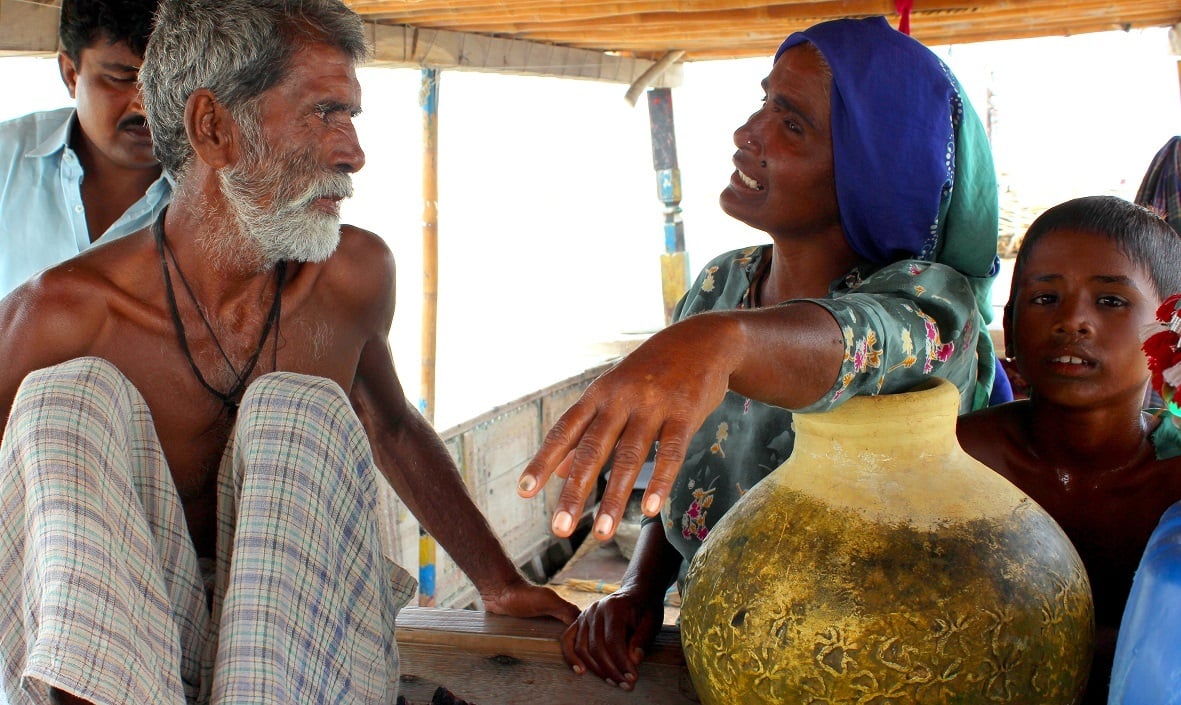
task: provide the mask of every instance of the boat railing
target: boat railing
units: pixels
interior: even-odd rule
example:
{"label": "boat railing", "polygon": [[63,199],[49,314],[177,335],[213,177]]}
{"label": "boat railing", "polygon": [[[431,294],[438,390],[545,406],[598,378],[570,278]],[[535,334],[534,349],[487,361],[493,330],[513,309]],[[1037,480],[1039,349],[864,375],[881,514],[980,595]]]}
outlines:
{"label": "boat railing", "polygon": [[[568,557],[572,552],[569,542],[552,535],[549,522],[560,492],[560,483],[551,483],[536,497],[528,501],[521,499],[515,489],[520,473],[539,448],[544,435],[562,413],[572,405],[587,386],[613,363],[606,362],[518,399],[496,407],[472,419],[439,433],[457,465],[471,495],[503,543],[510,557],[534,579],[545,579],[547,554],[554,553]],[[381,483],[382,531],[387,555],[414,575],[419,567],[419,523],[386,483]],[[436,586],[433,602],[426,600],[427,605],[463,609],[478,600],[475,587],[441,548],[437,549],[435,566]]]}

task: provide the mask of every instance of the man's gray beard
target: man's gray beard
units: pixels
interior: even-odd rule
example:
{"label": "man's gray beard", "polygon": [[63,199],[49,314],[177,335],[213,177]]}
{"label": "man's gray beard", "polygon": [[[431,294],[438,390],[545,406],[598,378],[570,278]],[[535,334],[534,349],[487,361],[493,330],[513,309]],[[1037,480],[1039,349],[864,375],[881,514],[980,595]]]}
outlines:
{"label": "man's gray beard", "polygon": [[[353,190],[350,175],[337,172],[322,172],[311,176],[311,182],[304,192],[294,197],[284,197],[291,181],[308,173],[305,160],[297,158],[288,164],[279,159],[265,159],[268,165],[259,169],[229,167],[218,172],[219,183],[226,206],[236,222],[241,241],[249,242],[256,248],[263,266],[269,266],[283,260],[306,262],[323,262],[334,252],[340,241],[340,216],[312,209],[310,203],[322,196],[351,197]],[[224,247],[212,247],[211,255],[218,259],[240,257],[240,253],[220,250],[233,247],[232,238],[221,238],[220,242]],[[273,209],[264,209],[258,205],[260,195],[265,193],[273,196],[279,205]]]}

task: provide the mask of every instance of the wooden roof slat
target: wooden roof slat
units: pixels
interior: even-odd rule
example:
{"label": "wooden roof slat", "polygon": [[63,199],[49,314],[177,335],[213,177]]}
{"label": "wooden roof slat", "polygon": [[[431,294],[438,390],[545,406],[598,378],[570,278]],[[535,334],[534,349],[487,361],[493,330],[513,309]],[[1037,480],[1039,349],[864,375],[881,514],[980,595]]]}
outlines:
{"label": "wooden roof slat", "polygon": [[[593,45],[642,26],[644,31],[635,35],[635,42],[648,43],[659,37],[713,38],[736,37],[770,33],[785,36],[779,28],[793,24],[798,27],[801,20],[818,21],[825,16],[782,14],[760,16],[739,24],[734,32],[722,32],[710,22],[688,24],[674,16],[656,15],[621,19],[616,23],[570,23],[557,29],[547,26],[518,25],[492,29],[493,33],[518,34],[536,38],[544,34],[549,39],[563,43],[568,42],[585,46]],[[1052,20],[1034,20],[1018,11],[999,13],[989,18],[992,31],[1003,31],[1028,26],[1043,28],[1098,27],[1117,30],[1126,24],[1152,22],[1169,17],[1156,10],[1148,9],[1120,14],[1114,13],[1105,5],[1088,8],[1082,3],[1071,23],[1056,23]],[[917,33],[928,30],[954,28],[970,34],[976,25],[977,14],[968,12],[955,14],[941,14],[913,13],[911,17],[911,31]]]}
{"label": "wooden roof slat", "polygon": [[[770,55],[787,34],[796,28],[786,28],[782,31],[761,35],[744,34],[731,36],[728,41],[718,42],[716,35],[703,35],[690,32],[657,32],[641,41],[618,40],[612,43],[622,52],[645,53],[652,43],[664,36],[668,48],[662,51],[678,50],[690,52],[702,60],[701,52],[710,51],[715,55],[733,58],[737,56]],[[970,26],[962,29],[937,31],[937,28],[915,29],[914,36],[929,45],[954,43],[945,38],[950,31],[956,42],[977,42],[1009,39],[1069,35],[1157,26],[1156,22],[1122,18],[1120,20],[1104,19],[1058,27],[1044,25],[1016,24],[975,32]],[[585,46],[594,46],[592,37],[585,42]],[[760,44],[765,48],[761,51],[753,51]],[[579,46],[578,42],[571,40],[571,46]]]}
{"label": "wooden roof slat", "polygon": [[[627,14],[570,17],[547,20],[529,19],[525,16],[496,19],[487,15],[458,15],[446,23],[449,29],[463,31],[480,31],[489,33],[554,32],[568,33],[583,31],[633,30],[656,25],[674,25],[697,27],[711,27],[716,30],[731,26],[747,26],[770,22],[834,16],[865,16],[879,14],[893,9],[882,7],[890,3],[880,0],[829,0],[825,2],[774,4],[748,8],[701,11],[690,13],[668,12],[642,12]],[[399,24],[417,24],[421,26],[433,26],[444,21],[439,16],[431,17],[421,16],[407,19],[397,18]]]}
{"label": "wooden roof slat", "polygon": [[[470,32],[480,28],[485,32],[497,34],[516,34],[545,35],[556,38],[582,35],[584,43],[593,44],[595,35],[610,35],[616,33],[638,34],[641,39],[650,32],[658,32],[680,27],[696,32],[726,33],[719,27],[739,27],[746,31],[763,26],[803,20],[817,20],[835,16],[824,12],[815,6],[843,6],[841,17],[865,17],[879,13],[880,0],[855,0],[843,2],[823,2],[816,4],[774,5],[754,8],[684,14],[663,12],[620,15],[609,18],[570,20],[558,22],[530,22],[518,20],[509,22],[463,18],[449,23],[451,30]],[[922,15],[912,14],[912,22]],[[421,21],[428,26],[433,22]]]}

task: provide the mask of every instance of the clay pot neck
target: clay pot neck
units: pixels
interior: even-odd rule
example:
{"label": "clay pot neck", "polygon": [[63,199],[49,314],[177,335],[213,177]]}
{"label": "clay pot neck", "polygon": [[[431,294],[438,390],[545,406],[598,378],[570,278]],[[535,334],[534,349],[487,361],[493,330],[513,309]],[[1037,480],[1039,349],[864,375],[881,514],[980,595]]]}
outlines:
{"label": "clay pot neck", "polygon": [[955,427],[960,405],[960,395],[955,385],[941,378],[934,378],[906,393],[854,397],[831,411],[811,414],[794,414],[793,421],[797,429],[796,452],[823,452],[820,447],[834,443],[889,455],[896,449],[912,454],[917,447],[935,453],[947,453],[957,446]]}

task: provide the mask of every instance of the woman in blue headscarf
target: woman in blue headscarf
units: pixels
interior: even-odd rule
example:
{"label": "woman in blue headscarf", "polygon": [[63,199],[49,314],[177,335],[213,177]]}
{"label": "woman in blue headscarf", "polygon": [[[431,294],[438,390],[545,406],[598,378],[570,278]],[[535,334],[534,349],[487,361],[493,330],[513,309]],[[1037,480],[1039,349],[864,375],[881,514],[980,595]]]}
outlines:
{"label": "woman in blue headscarf", "polygon": [[791,411],[824,411],[855,395],[902,392],[931,376],[946,377],[960,388],[962,412],[988,405],[995,361],[987,329],[988,291],[995,272],[998,210],[995,175],[984,131],[950,71],[935,55],[879,18],[827,22],[786,38],[764,83],[765,103],[734,133],[736,169],[720,200],[725,213],[770,235],[772,243],[723,254],[707,265],[676,309],[676,320],[598,380],[558,423],[522,477],[521,494],[531,497],[554,470],[568,478],[554,521],[555,533],[567,535],[602,463],[613,453],[613,469],[593,530],[600,540],[612,536],[637,471],[653,441],[659,441],[656,465],[644,502],[647,520],[620,590],[587,609],[563,637],[564,656],[577,672],[589,671],[630,690],[643,649],[663,624],[663,594],[726,510],[791,454]]}

